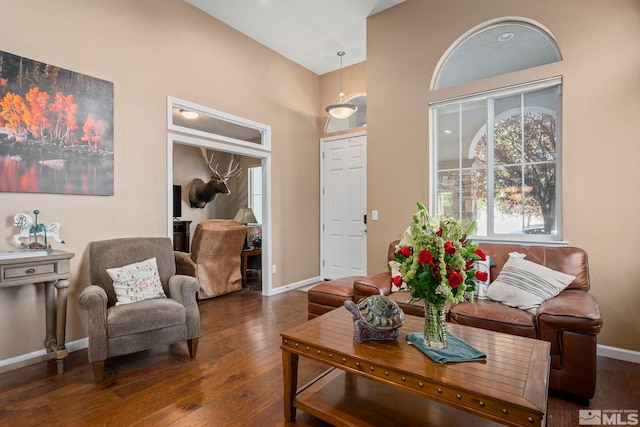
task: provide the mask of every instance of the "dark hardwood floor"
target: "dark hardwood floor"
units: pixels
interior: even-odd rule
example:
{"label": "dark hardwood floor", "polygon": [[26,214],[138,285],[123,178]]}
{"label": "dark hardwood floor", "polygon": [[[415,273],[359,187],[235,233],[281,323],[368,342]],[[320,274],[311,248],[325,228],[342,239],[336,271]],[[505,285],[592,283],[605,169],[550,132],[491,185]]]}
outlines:
{"label": "dark hardwood floor", "polygon": [[[250,284],[249,289],[233,294],[200,302],[201,338],[196,359],[190,359],[185,342],[108,360],[105,367],[105,381],[101,384],[95,384],[91,367],[87,361],[86,350],[74,352],[67,358],[65,375],[55,374],[55,362],[37,364],[0,375],[0,426],[132,426],[136,425],[153,426],[325,426],[328,425],[299,410],[296,424],[285,423],[283,417],[283,395],[280,332],[307,320],[306,293],[292,291],[270,297],[263,297],[256,286]],[[595,398],[591,400],[590,409],[640,409],[640,365],[598,357],[598,384]],[[552,396],[548,400],[548,426],[577,426],[579,410],[587,407]],[[322,365],[300,358],[299,384],[304,384],[323,371]]]}

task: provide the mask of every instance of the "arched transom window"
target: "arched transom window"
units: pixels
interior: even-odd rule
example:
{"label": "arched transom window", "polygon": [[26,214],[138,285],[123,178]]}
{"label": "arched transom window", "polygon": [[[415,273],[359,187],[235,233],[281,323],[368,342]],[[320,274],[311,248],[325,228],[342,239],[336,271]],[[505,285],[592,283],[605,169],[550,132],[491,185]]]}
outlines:
{"label": "arched transom window", "polygon": [[547,32],[532,24],[525,22],[515,22],[511,21],[491,25],[463,37],[450,48],[450,53],[446,54],[437,73],[433,89],[436,90],[551,63],[561,60],[560,52],[554,39]]}

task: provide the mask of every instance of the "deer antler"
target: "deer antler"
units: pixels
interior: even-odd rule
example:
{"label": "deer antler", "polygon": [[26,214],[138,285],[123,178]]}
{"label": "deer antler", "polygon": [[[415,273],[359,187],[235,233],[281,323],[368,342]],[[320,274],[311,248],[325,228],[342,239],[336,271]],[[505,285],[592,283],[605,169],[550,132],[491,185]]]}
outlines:
{"label": "deer antler", "polygon": [[233,178],[237,177],[241,174],[242,170],[239,162],[235,158],[235,154],[232,154],[231,157],[228,168],[227,172],[221,177],[224,179]]}
{"label": "deer antler", "polygon": [[203,157],[209,169],[213,172],[217,174],[217,172],[212,166],[213,159],[215,155],[216,154],[212,152],[210,159],[207,155],[207,149],[203,147],[200,147],[200,150]]}
{"label": "deer antler", "polygon": [[213,151],[210,157],[207,154],[207,149],[203,147],[200,147],[201,152],[202,156],[207,164],[208,168],[216,175],[226,181],[228,179],[237,177],[241,174],[242,170],[239,161],[236,160],[236,155],[232,153],[227,172],[223,175],[218,172],[218,168],[219,164],[216,164],[215,169],[212,165],[215,154]]}
{"label": "deer antler", "polygon": [[216,195],[220,193],[227,195],[232,194],[226,182],[229,178],[238,177],[242,171],[239,162],[232,153],[227,172],[222,177],[217,171],[218,165],[214,168],[212,164],[215,154],[213,152],[210,157],[207,154],[207,148],[200,147],[201,154],[211,172],[211,179],[205,183],[201,178],[195,178],[191,183],[189,191],[189,200],[191,208],[204,208],[205,205],[215,199]]}

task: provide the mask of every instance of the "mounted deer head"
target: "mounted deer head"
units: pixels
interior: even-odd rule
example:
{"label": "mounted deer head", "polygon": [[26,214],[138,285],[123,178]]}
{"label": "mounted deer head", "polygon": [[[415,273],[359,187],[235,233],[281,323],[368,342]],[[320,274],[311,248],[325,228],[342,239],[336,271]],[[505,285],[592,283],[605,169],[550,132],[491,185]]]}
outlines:
{"label": "mounted deer head", "polygon": [[215,154],[213,152],[209,158],[206,149],[201,146],[200,150],[207,166],[211,170],[210,181],[206,183],[202,180],[198,178],[194,179],[190,184],[189,197],[190,206],[193,208],[204,208],[206,204],[212,201],[218,193],[229,195],[230,191],[227,185],[227,179],[237,177],[242,173],[239,162],[235,159],[235,155],[231,155],[231,159],[229,163],[227,171],[222,175],[217,171],[218,165],[217,163],[215,169],[212,165]]}

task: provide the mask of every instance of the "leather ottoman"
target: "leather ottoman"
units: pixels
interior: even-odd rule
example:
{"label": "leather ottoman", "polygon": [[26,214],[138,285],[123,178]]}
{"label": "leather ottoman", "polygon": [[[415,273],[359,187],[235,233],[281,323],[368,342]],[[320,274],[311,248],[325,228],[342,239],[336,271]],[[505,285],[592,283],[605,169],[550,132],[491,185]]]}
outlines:
{"label": "leather ottoman", "polygon": [[346,300],[353,300],[353,284],[354,280],[362,278],[362,276],[350,276],[327,281],[319,284],[311,288],[308,292],[308,318],[309,320],[342,306]]}

